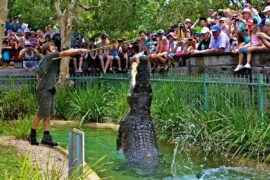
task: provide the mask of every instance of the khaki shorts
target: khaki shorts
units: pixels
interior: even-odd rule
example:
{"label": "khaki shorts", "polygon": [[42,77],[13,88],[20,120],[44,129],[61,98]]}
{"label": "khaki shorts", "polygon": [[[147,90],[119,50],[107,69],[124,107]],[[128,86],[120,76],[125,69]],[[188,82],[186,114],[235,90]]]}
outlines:
{"label": "khaki shorts", "polygon": [[54,99],[54,94],[47,90],[38,90],[36,94],[37,102],[37,116],[40,118],[45,118],[49,117],[53,115],[55,110]]}

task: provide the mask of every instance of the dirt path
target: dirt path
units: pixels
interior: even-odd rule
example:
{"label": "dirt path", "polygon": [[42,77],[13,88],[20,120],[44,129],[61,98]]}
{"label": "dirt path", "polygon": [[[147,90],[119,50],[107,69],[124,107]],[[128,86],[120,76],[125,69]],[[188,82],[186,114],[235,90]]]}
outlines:
{"label": "dirt path", "polygon": [[[56,149],[50,148],[47,146],[42,145],[36,146],[30,146],[28,142],[23,140],[18,140],[13,137],[0,137],[0,144],[3,144],[7,146],[14,146],[17,150],[19,154],[23,157],[28,153],[30,160],[30,161],[33,165],[37,164],[42,174],[47,173],[48,170],[50,172],[48,173],[60,175],[60,179],[67,179],[68,175],[68,172],[67,159],[65,155]],[[48,168],[47,166],[48,163]]]}

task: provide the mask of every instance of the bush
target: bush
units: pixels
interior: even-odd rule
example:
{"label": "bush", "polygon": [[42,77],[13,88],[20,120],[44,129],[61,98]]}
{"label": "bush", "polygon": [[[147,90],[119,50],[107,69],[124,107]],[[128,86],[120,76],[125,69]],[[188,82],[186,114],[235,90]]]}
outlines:
{"label": "bush", "polygon": [[5,90],[1,92],[0,103],[0,119],[7,120],[14,120],[19,118],[20,117],[24,117],[34,113],[36,111],[35,102],[35,95],[31,92],[29,88],[24,87],[18,90],[12,88],[8,90]]}

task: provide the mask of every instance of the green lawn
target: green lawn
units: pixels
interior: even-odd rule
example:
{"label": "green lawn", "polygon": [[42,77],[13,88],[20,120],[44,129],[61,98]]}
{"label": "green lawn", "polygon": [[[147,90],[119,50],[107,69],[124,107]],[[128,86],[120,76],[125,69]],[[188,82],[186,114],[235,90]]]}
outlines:
{"label": "green lawn", "polygon": [[12,177],[16,177],[16,173],[17,175],[19,171],[19,167],[20,163],[19,160],[19,156],[17,152],[16,151],[15,147],[11,146],[7,146],[0,144],[0,179],[4,179],[9,178],[7,177],[5,178],[5,174],[11,175]]}

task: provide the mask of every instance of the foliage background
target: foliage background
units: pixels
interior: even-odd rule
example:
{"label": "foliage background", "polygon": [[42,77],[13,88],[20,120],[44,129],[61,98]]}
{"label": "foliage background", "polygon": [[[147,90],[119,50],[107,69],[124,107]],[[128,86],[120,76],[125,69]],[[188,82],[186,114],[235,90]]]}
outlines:
{"label": "foliage background", "polygon": [[[126,0],[101,0],[102,3],[100,7],[87,12],[79,6],[76,7],[77,18],[75,22],[76,31],[86,33],[90,36],[106,31],[109,34],[116,37],[127,36],[125,37],[133,36],[140,29],[149,29],[156,30],[161,28],[168,29],[171,25],[180,21],[183,22],[185,18],[190,18],[194,21],[199,17],[203,16],[207,17],[208,13],[208,8],[221,9],[228,7],[235,9],[238,8],[242,8],[241,4],[246,1],[232,0],[222,0],[218,1],[208,0],[198,0],[194,1],[186,0]],[[9,18],[13,18],[15,16],[19,16],[22,21],[28,23],[33,29],[42,29],[50,23],[48,18],[55,16],[56,18],[56,13],[53,5],[54,1],[52,0],[9,0]],[[263,9],[263,0],[252,0],[251,2],[256,5],[259,9]],[[85,4],[93,4],[97,3],[97,0],[79,0]],[[71,0],[61,0],[61,3],[69,3]]]}

